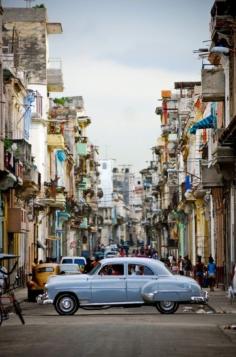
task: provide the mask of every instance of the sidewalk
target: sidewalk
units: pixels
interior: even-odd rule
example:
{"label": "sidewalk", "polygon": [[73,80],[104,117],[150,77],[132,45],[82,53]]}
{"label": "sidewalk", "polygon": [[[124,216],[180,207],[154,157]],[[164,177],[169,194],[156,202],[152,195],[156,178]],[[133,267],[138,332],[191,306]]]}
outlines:
{"label": "sidewalk", "polygon": [[233,302],[232,304],[230,300],[227,296],[228,292],[218,288],[215,288],[214,292],[211,292],[210,289],[206,288],[202,289],[208,291],[209,295],[208,305],[213,309],[215,313],[222,313],[220,314],[226,313],[230,313],[236,314],[236,297]]}

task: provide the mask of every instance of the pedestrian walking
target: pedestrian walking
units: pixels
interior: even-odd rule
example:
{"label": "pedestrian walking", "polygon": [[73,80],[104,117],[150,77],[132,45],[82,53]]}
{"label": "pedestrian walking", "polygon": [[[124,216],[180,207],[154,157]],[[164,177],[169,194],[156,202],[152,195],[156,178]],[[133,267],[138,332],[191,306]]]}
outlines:
{"label": "pedestrian walking", "polygon": [[184,258],[184,265],[183,263],[184,275],[187,276],[191,276],[192,268],[192,264],[190,259],[187,254]]}
{"label": "pedestrian walking", "polygon": [[173,274],[177,274],[178,272],[178,265],[175,257],[173,257],[171,265],[171,270]]}
{"label": "pedestrian walking", "polygon": [[184,261],[182,257],[183,256],[179,256],[178,261],[178,271],[180,275],[184,275],[183,264],[184,266]]}
{"label": "pedestrian walking", "polygon": [[201,287],[203,287],[204,276],[204,272],[205,268],[204,265],[201,260],[202,257],[201,256],[197,256],[197,262],[195,267],[195,271],[194,272],[195,278]]}
{"label": "pedestrian walking", "polygon": [[207,269],[208,280],[210,289],[210,291],[214,291],[216,276],[216,265],[212,256],[210,256],[209,259]]}

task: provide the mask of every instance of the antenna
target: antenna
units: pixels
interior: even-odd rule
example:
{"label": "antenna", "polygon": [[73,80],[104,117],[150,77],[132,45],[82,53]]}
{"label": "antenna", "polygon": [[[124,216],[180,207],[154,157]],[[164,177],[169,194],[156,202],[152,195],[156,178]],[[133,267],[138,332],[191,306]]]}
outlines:
{"label": "antenna", "polygon": [[31,3],[36,0],[24,0],[26,3],[26,8],[31,8]]}

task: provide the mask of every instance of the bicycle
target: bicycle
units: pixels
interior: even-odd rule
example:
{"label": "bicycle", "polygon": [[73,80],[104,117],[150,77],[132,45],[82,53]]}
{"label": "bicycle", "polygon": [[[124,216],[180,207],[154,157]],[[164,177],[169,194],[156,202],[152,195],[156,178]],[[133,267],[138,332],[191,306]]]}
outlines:
{"label": "bicycle", "polygon": [[3,320],[7,320],[9,317],[9,313],[13,311],[14,311],[19,318],[22,324],[26,324],[25,323],[20,305],[16,298],[14,290],[14,284],[10,286],[10,276],[15,269],[17,265],[17,260],[14,265],[12,269],[8,272],[7,271],[2,265],[2,261],[7,260],[8,262],[11,260],[17,259],[19,257],[11,254],[0,254],[0,275],[1,279],[0,292],[0,324],[1,326]]}
{"label": "bicycle", "polygon": [[10,287],[6,292],[0,295],[0,325],[1,325],[3,320],[5,320],[9,319],[9,313],[14,311],[15,313],[19,318],[22,324],[26,324],[25,323],[22,313],[22,310],[19,302],[16,298],[13,287]]}

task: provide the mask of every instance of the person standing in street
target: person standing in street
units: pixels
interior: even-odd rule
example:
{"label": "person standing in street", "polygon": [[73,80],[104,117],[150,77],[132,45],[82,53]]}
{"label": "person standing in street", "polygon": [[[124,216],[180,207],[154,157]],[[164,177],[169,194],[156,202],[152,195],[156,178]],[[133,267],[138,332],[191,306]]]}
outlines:
{"label": "person standing in street", "polygon": [[210,291],[214,291],[216,276],[216,265],[212,256],[210,256],[207,268],[208,279],[210,290]]}

